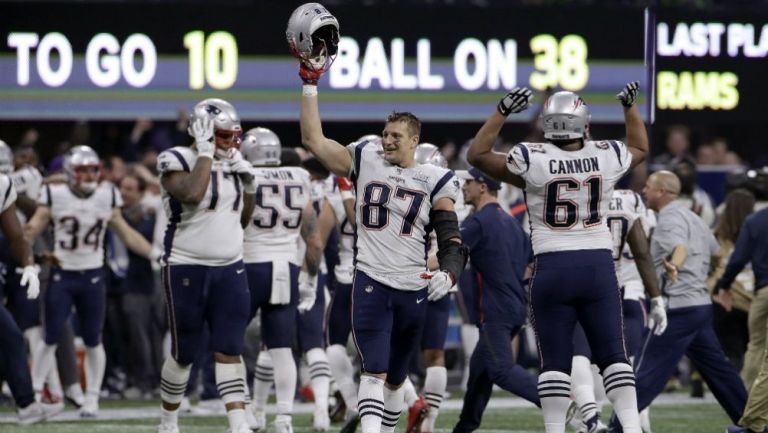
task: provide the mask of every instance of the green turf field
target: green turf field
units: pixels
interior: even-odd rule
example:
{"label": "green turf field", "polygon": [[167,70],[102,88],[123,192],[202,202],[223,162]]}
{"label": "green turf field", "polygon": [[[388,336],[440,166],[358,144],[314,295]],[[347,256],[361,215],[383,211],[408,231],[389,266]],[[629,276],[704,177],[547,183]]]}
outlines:
{"label": "green turf field", "polygon": [[[651,412],[653,433],[722,433],[730,422],[722,410],[716,403],[705,402],[654,407]],[[54,422],[24,427],[5,423],[0,425],[0,433],[69,433],[92,432],[125,433],[155,433],[158,421],[156,407],[147,407],[147,419],[142,420],[132,419],[128,420],[114,419],[106,420]],[[526,433],[543,432],[542,418],[538,409],[530,408],[511,408],[509,409],[490,409],[486,413],[479,433]],[[182,417],[180,421],[181,433],[222,433],[228,428],[224,416],[206,417]],[[442,433],[450,432],[458,416],[458,412],[454,410],[441,411],[438,421],[438,431]],[[294,416],[294,432],[299,433],[308,433],[312,431],[310,415],[303,414]],[[130,407],[119,403],[107,403],[102,408]],[[402,432],[405,427],[405,413],[399,423],[397,431]],[[330,432],[338,432],[338,426],[334,426]]]}

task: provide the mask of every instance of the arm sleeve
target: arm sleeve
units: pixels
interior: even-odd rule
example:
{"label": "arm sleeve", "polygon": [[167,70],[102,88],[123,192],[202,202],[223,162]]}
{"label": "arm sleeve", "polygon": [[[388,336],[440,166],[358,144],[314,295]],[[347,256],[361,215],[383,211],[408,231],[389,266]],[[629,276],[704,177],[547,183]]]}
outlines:
{"label": "arm sleeve", "polygon": [[362,141],[357,141],[349,144],[346,147],[352,158],[352,166],[349,175],[350,178],[354,180],[358,177],[362,158],[363,154],[363,150],[367,147],[371,145],[372,141],[364,140]]}
{"label": "arm sleeve", "polygon": [[180,151],[176,149],[168,149],[158,155],[157,164],[157,169],[160,174],[168,172],[181,171],[190,172],[191,168],[189,163]]}
{"label": "arm sleeve", "polygon": [[614,174],[614,178],[617,179],[624,175],[631,167],[632,155],[624,142],[616,140],[608,141],[610,151],[615,158],[608,158],[611,160],[616,161],[612,171]]}
{"label": "arm sleeve", "polygon": [[41,189],[39,195],[37,199],[37,204],[50,207],[52,204],[52,196],[51,192],[50,185],[44,185]]}
{"label": "arm sleeve", "polygon": [[17,194],[12,181],[10,177],[4,175],[0,181],[0,193],[2,193],[2,207],[1,212],[7,210],[16,200]]}
{"label": "arm sleeve", "polygon": [[527,146],[523,143],[518,143],[507,153],[506,164],[507,168],[511,173],[526,179],[526,176],[529,171],[531,163],[530,158],[530,152]]}
{"label": "arm sleeve", "polygon": [[677,216],[672,215],[666,218],[658,224],[653,235],[655,240],[662,249],[665,256],[669,254],[679,245],[687,245],[688,241],[687,237],[688,229],[682,220],[677,218]]}
{"label": "arm sleeve", "polygon": [[453,171],[448,171],[437,181],[430,198],[430,202],[434,205],[440,198],[449,198],[455,203],[457,202],[460,189],[460,184],[458,179],[455,175]]}
{"label": "arm sleeve", "polygon": [[733,251],[730,257],[724,273],[718,281],[716,287],[719,288],[729,288],[738,274],[739,274],[750,260],[754,246],[748,223],[745,223],[742,228]]}
{"label": "arm sleeve", "polygon": [[112,185],[111,190],[111,206],[113,209],[116,208],[120,208],[124,205],[121,194],[115,185]]}

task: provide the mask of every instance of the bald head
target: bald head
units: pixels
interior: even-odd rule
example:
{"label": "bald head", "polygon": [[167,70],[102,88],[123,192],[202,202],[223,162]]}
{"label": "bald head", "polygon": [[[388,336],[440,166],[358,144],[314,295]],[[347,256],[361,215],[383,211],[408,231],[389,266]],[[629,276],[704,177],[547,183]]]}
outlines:
{"label": "bald head", "polygon": [[644,187],[643,192],[646,198],[647,206],[654,211],[659,211],[669,203],[677,199],[681,189],[681,184],[679,178],[672,172],[664,170],[656,172],[649,176]]}
{"label": "bald head", "polygon": [[670,171],[662,170],[652,174],[649,179],[655,187],[663,191],[676,196],[680,194],[681,188],[680,180],[677,175]]}

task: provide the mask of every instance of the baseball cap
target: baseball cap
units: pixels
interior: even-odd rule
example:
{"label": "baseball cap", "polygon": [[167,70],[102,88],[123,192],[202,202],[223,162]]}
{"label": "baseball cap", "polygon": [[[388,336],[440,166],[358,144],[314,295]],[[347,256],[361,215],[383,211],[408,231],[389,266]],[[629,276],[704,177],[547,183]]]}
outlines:
{"label": "baseball cap", "polygon": [[493,179],[478,169],[473,167],[468,170],[457,170],[456,173],[457,177],[467,180],[473,180],[479,182],[485,183],[489,190],[499,190],[501,187],[501,183]]}

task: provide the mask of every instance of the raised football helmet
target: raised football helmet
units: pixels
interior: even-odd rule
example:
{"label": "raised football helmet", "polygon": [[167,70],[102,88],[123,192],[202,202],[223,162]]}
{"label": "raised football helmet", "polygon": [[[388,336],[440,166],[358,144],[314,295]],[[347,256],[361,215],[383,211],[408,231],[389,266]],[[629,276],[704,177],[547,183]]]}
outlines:
{"label": "raised football helmet", "polygon": [[448,167],[447,161],[436,145],[429,143],[421,143],[416,148],[414,157],[416,162],[420,164],[429,164],[444,168]]}
{"label": "raised football helmet", "polygon": [[300,59],[307,66],[319,72],[324,72],[330,67],[334,60],[338,51],[339,37],[339,22],[325,7],[318,3],[305,3],[294,10],[289,19],[286,31],[286,36],[291,54]]}
{"label": "raised football helmet", "polygon": [[14,158],[13,153],[10,147],[2,140],[0,140],[0,174],[12,174],[14,167]]}
{"label": "raised football helmet", "polygon": [[545,101],[541,114],[543,124],[544,138],[552,140],[572,140],[586,138],[590,116],[588,108],[582,99],[575,93],[568,91],[562,91],[553,94]]}
{"label": "raised football helmet", "polygon": [[279,166],[281,163],[281,143],[279,138],[272,130],[262,127],[259,127],[248,130],[245,134],[241,145],[241,152],[246,160],[255,166]]}
{"label": "raised football helmet", "polygon": [[71,148],[65,156],[63,166],[68,182],[71,187],[79,190],[85,193],[91,193],[98,187],[100,174],[101,163],[98,155],[90,146],[80,145]]}
{"label": "raised football helmet", "polygon": [[214,120],[214,138],[216,146],[216,156],[226,159],[230,157],[230,149],[235,148],[239,148],[241,142],[242,130],[239,116],[235,108],[229,102],[216,98],[210,98],[202,101],[195,105],[192,112],[189,117],[189,122],[188,133],[194,137],[190,126],[199,118],[207,117]]}

